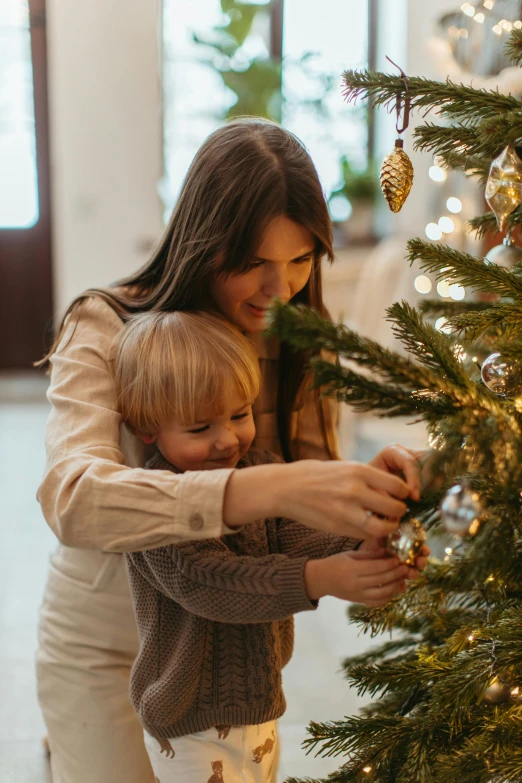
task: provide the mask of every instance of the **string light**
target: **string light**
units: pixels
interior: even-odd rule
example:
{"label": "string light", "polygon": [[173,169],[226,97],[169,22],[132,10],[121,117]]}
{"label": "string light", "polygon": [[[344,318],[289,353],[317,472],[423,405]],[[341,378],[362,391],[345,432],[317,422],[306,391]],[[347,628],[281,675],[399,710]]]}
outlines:
{"label": "string light", "polygon": [[444,298],[450,298],[450,283],[446,280],[442,280],[437,283],[436,287],[438,295]]}
{"label": "string light", "polygon": [[457,343],[454,347],[454,354],[458,361],[464,362],[467,357],[467,353],[464,350],[463,346],[458,344]]}
{"label": "string light", "polygon": [[513,24],[509,21],[507,20],[503,20],[499,23],[501,27],[508,32],[511,32],[513,28]]}
{"label": "string light", "polygon": [[511,694],[512,696],[516,696],[519,694],[520,690],[521,689],[517,686],[511,690]]}
{"label": "string light", "polygon": [[436,320],[435,324],[435,328],[439,331],[443,332],[447,334],[451,333],[451,328],[448,324],[447,320],[445,317],[441,317]]}
{"label": "string light", "polygon": [[446,216],[442,216],[438,221],[438,225],[442,232],[447,234],[453,232],[455,228],[455,223],[450,217]]}
{"label": "string light", "polygon": [[425,230],[426,236],[431,240],[440,240],[442,236],[442,232],[440,228],[436,223],[431,222],[427,224]]}
{"label": "string light", "polygon": [[502,34],[502,28],[498,25],[494,25],[492,28],[492,30],[495,34],[500,35]]}
{"label": "string light", "polygon": [[461,6],[461,11],[462,9],[463,13],[472,18],[475,14],[475,9],[470,3],[466,3]]}
{"label": "string light", "polygon": [[447,178],[447,174],[439,165],[434,165],[429,168],[429,176],[433,181],[440,182],[444,182]]}
{"label": "string light", "polygon": [[429,277],[425,275],[420,275],[415,278],[414,286],[418,293],[425,294],[429,293],[432,288],[432,283]]}
{"label": "string light", "polygon": [[465,28],[461,28],[459,31],[459,37],[466,39],[468,38],[468,30]]}
{"label": "string light", "polygon": [[490,10],[493,8],[494,4],[494,0],[485,0],[483,4],[486,9]]}
{"label": "string light", "polygon": [[368,766],[363,767],[363,771],[367,774],[368,774],[372,771],[372,767],[370,765],[366,765]]}
{"label": "string light", "polygon": [[451,197],[447,199],[446,206],[451,213],[456,214],[461,212],[463,207],[461,200],[456,197]]}
{"label": "string light", "polygon": [[449,27],[447,32],[450,37],[454,38],[458,38],[459,36],[459,30],[456,26],[452,25],[454,26]]}
{"label": "string light", "polygon": [[514,22],[514,28],[518,29],[522,29],[522,21],[518,20]]}
{"label": "string light", "polygon": [[475,15],[474,18],[475,21],[482,24],[485,20],[485,18],[484,14],[480,12]]}
{"label": "string light", "polygon": [[462,301],[465,297],[465,288],[459,284],[455,283],[450,285],[449,290],[449,296],[455,301]]}
{"label": "string light", "polygon": [[474,641],[474,637],[472,634],[468,636],[468,640],[469,642],[473,642]]}

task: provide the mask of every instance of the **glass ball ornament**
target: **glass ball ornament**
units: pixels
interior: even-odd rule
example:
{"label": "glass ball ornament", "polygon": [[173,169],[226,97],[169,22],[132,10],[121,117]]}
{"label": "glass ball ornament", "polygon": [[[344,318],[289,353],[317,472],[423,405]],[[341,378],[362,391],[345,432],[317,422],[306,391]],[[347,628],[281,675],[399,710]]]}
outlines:
{"label": "glass ball ornament", "polygon": [[499,229],[504,231],[507,218],[522,201],[522,162],[518,156],[513,145],[507,145],[499,156],[492,161],[486,186],[485,197],[496,217]]}
{"label": "glass ball ornament", "polygon": [[485,261],[506,267],[506,268],[511,269],[517,264],[522,261],[522,248],[518,247],[510,236],[504,238],[502,243],[491,248],[485,256]]}
{"label": "glass ball ornament", "polygon": [[486,358],[483,363],[481,369],[481,376],[482,380],[489,390],[498,395],[509,395],[519,390],[522,379],[520,368],[515,366],[504,359],[500,353],[496,352]]}
{"label": "glass ball ornament", "polygon": [[427,539],[426,533],[419,520],[413,518],[401,524],[397,530],[387,536],[386,544],[386,548],[389,553],[395,555],[402,562],[411,566],[415,566],[415,560],[421,551]]}
{"label": "glass ball ornament", "polygon": [[485,690],[482,696],[482,701],[488,704],[495,705],[505,703],[511,699],[511,686],[501,680],[496,675],[491,681]]}
{"label": "glass ball ornament", "polygon": [[440,505],[440,515],[444,526],[448,532],[456,536],[462,537],[471,532],[475,532],[474,529],[478,524],[483,512],[481,504],[479,494],[468,487],[461,484],[457,484],[449,489],[443,499]]}

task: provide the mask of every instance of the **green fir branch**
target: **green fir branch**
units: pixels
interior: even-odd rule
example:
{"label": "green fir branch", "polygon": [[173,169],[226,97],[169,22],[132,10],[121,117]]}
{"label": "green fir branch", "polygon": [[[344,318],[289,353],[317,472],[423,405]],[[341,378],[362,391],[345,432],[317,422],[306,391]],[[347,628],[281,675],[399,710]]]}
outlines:
{"label": "green fir branch", "polygon": [[480,291],[488,293],[496,293],[502,296],[508,296],[522,300],[522,279],[511,273],[506,269],[496,264],[487,264],[466,253],[461,252],[446,245],[436,244],[416,238],[408,241],[408,259],[411,264],[415,261],[420,261],[420,268],[424,271],[433,273],[438,280],[450,278],[473,291]]}
{"label": "green fir branch", "polygon": [[448,80],[440,82],[419,77],[407,77],[406,80],[399,76],[369,71],[348,70],[343,73],[344,97],[349,102],[370,98],[375,106],[383,105],[392,110],[398,97],[405,98],[406,90],[411,102],[411,107],[428,110],[437,108],[439,113],[467,122],[496,116],[501,113],[520,108],[520,102],[515,97],[503,95],[497,91],[490,91],[456,84]]}
{"label": "green fir branch", "polygon": [[522,30],[513,29],[505,45],[505,52],[511,59],[514,65],[520,65],[522,61]]}
{"label": "green fir branch", "polygon": [[488,309],[491,305],[488,303],[468,301],[464,300],[460,301],[447,301],[440,299],[423,299],[418,306],[420,312],[423,316],[452,318],[463,313],[474,312],[480,312]]}

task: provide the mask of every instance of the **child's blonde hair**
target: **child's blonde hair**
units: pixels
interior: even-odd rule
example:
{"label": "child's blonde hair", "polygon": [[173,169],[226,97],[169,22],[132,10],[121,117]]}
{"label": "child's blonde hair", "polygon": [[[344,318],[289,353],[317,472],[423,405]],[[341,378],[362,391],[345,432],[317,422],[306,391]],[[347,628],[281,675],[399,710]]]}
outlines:
{"label": "child's blonde hair", "polygon": [[136,434],[147,435],[155,434],[172,419],[184,424],[195,423],[204,408],[206,418],[221,414],[224,397],[234,387],[246,402],[253,402],[259,391],[260,379],[259,363],[253,346],[232,324],[220,317],[201,312],[143,312],[129,319],[116,341],[113,365],[118,407],[125,421]]}

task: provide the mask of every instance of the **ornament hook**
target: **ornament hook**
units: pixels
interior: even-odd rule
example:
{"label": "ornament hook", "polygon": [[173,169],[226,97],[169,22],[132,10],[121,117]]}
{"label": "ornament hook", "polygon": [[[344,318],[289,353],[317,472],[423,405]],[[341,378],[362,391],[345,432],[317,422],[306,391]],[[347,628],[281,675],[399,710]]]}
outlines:
{"label": "ornament hook", "polygon": [[[397,116],[396,123],[396,130],[399,136],[408,128],[411,109],[411,100],[409,94],[409,88],[406,74],[401,67],[394,62],[386,54],[386,59],[396,68],[398,69],[405,86],[405,92],[404,103],[402,97],[399,93],[396,97],[396,112]],[[403,115],[403,123],[402,128],[399,127],[399,123],[401,112]]]}

